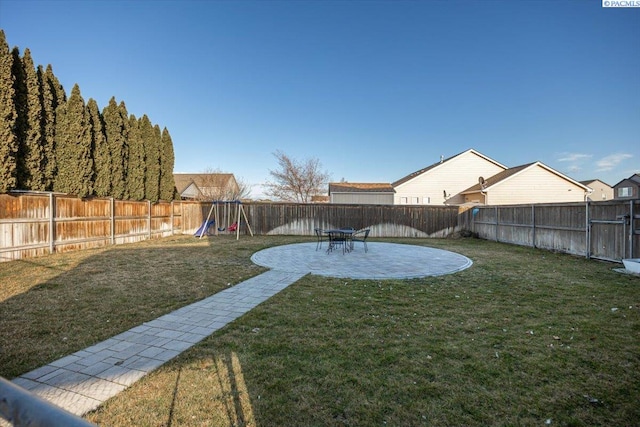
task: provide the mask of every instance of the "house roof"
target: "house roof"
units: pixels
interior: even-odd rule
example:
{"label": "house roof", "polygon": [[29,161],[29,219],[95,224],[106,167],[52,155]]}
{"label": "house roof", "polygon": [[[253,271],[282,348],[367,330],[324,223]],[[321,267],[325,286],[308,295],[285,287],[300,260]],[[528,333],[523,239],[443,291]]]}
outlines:
{"label": "house roof", "polygon": [[395,193],[394,189],[390,183],[355,183],[342,182],[338,183],[329,183],[329,193],[334,193],[347,192],[352,193],[356,192],[379,193]]}
{"label": "house roof", "polygon": [[467,153],[472,153],[482,158],[503,168],[503,169],[507,169],[505,166],[473,149],[469,149],[451,157],[447,158],[410,174],[392,183],[392,186],[395,187],[413,179],[416,177],[436,168],[443,164],[460,156]]}
{"label": "house roof", "polygon": [[625,178],[613,186],[616,187],[617,187],[624,183],[628,181],[630,181],[637,185],[640,185],[640,174],[635,174],[627,178]]}
{"label": "house roof", "polygon": [[585,180],[579,181],[582,184],[588,186],[593,183],[596,182],[600,182],[600,183],[608,186],[611,187],[609,184],[601,180],[596,178],[596,179]]}
{"label": "house roof", "polygon": [[531,163],[523,165],[516,167],[507,169],[491,177],[484,179],[484,183],[480,183],[476,184],[469,188],[463,191],[461,194],[477,192],[484,190],[522,171],[535,164],[536,163]]}
{"label": "house roof", "polygon": [[460,193],[462,194],[475,193],[486,190],[495,185],[500,183],[521,172],[534,166],[538,166],[543,168],[554,174],[555,174],[578,186],[590,191],[591,189],[585,185],[568,177],[538,161],[511,168],[510,168],[484,180],[484,183],[478,183]]}
{"label": "house roof", "polygon": [[214,187],[225,188],[235,179],[233,174],[229,173],[197,173],[193,174],[179,173],[174,175],[174,179],[177,191],[180,195],[185,190],[192,184],[195,184],[198,188],[207,187]]}

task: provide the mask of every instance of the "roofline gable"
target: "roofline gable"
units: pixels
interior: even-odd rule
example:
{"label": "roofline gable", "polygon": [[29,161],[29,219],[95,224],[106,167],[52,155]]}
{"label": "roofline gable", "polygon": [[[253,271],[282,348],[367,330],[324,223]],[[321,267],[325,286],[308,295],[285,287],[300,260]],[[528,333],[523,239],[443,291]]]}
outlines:
{"label": "roofline gable", "polygon": [[[480,183],[476,184],[459,194],[469,194],[481,192],[485,192],[517,176],[534,167],[540,167],[557,176],[581,188],[586,192],[591,193],[593,190],[587,186],[559,172],[539,161],[522,165],[508,169],[489,178],[484,182],[489,184],[483,187]],[[504,177],[500,177],[500,175],[505,175]]]}
{"label": "roofline gable", "polygon": [[393,188],[402,185],[430,171],[438,169],[442,165],[443,165],[452,160],[465,154],[470,153],[474,154],[484,159],[489,162],[494,164],[505,170],[509,169],[506,166],[483,154],[479,152],[474,149],[469,149],[448,158],[442,160],[424,168],[414,172],[392,183]]}
{"label": "roofline gable", "polygon": [[636,185],[640,185],[640,174],[636,173],[627,178],[625,178],[621,180],[612,187],[617,187],[627,181]]}

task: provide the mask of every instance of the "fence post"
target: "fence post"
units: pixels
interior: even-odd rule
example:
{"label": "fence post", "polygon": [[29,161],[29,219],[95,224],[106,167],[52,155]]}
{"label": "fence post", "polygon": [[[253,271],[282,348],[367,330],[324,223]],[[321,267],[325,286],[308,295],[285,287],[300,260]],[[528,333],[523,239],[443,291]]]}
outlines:
{"label": "fence post", "polygon": [[55,196],[51,191],[49,194],[49,210],[50,214],[49,223],[49,250],[50,254],[53,254],[55,249]]}
{"label": "fence post", "polygon": [[110,199],[110,208],[111,212],[110,225],[110,235],[111,245],[115,245],[115,200],[112,196]]}
{"label": "fence post", "polygon": [[634,258],[634,236],[635,232],[634,221],[634,200],[629,200],[629,221],[630,223],[628,240],[629,238],[629,258]]}
{"label": "fence post", "polygon": [[495,219],[496,223],[495,228],[495,239],[497,243],[499,240],[499,229],[498,231],[499,223],[499,210],[497,204],[495,207]]}
{"label": "fence post", "polygon": [[171,232],[171,236],[175,235],[174,234],[174,203],[173,199],[170,203],[170,214]]}
{"label": "fence post", "polygon": [[536,247],[536,205],[531,205],[531,226],[532,230],[531,235],[532,239],[531,243],[531,247],[534,248]]}
{"label": "fence post", "polygon": [[586,237],[585,235],[586,243],[586,248],[585,252],[586,254],[586,258],[589,259],[591,258],[591,254],[590,250],[591,244],[590,239],[591,241],[591,225],[589,203],[589,199],[587,199],[585,204],[586,212],[586,220],[585,229]]}
{"label": "fence post", "polygon": [[150,199],[147,203],[148,207],[148,235],[150,241],[152,237],[152,229],[151,231],[152,219],[151,202]]}

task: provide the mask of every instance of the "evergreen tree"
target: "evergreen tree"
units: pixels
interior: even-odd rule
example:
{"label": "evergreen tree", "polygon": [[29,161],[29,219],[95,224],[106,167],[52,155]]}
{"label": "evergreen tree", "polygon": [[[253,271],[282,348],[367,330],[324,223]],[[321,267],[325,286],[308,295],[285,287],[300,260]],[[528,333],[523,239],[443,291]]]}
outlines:
{"label": "evergreen tree", "polygon": [[15,132],[18,144],[16,177],[18,189],[27,190],[30,188],[27,186],[28,174],[26,162],[27,154],[26,138],[28,127],[28,98],[25,72],[18,47],[14,47],[11,53],[13,60],[12,72],[14,79],[14,99],[16,111]]}
{"label": "evergreen tree", "polygon": [[24,156],[24,176],[23,187],[30,190],[39,191],[45,190],[45,177],[43,169],[44,160],[43,145],[44,140],[43,129],[44,122],[43,111],[43,101],[40,80],[33,63],[29,49],[25,49],[22,62],[24,72],[26,79],[27,108],[25,140],[22,145],[22,150],[19,150],[19,155]]}
{"label": "evergreen tree", "polygon": [[86,107],[77,84],[73,88],[68,101],[57,110],[58,120],[56,128],[56,158],[58,170],[54,182],[54,190],[62,192],[74,194],[81,197],[85,197],[93,194],[93,184],[92,180],[93,168],[93,160],[91,150],[91,142]]}
{"label": "evergreen tree", "polygon": [[122,124],[123,128],[123,140],[124,142],[122,156],[122,164],[124,176],[123,191],[123,199],[127,200],[131,199],[128,192],[127,177],[129,166],[129,131],[130,133],[129,125],[128,114],[126,106],[123,100],[118,106],[118,112],[120,116],[119,120]]}
{"label": "evergreen tree", "polygon": [[51,65],[48,65],[44,74],[42,71],[42,66],[37,67],[42,81],[42,97],[44,121],[43,130],[44,137],[43,146],[43,168],[45,188],[47,191],[53,190],[54,179],[57,171],[55,152],[55,142],[56,124],[57,120],[56,113],[58,106],[66,102],[66,93],[56,77],[53,73]]}
{"label": "evergreen tree", "polygon": [[173,171],[175,158],[174,157],[174,153],[172,140],[168,130],[165,127],[162,132],[161,143],[161,163],[160,186],[160,200],[170,201],[175,198],[176,191]]}
{"label": "evergreen tree", "polygon": [[160,164],[159,145],[156,138],[156,133],[146,113],[140,120],[140,133],[144,148],[145,154],[145,198],[153,202],[159,201],[159,186]]}
{"label": "evergreen tree", "polygon": [[156,172],[155,179],[153,185],[155,188],[154,198],[150,199],[151,201],[156,202],[160,200],[160,186],[161,178],[162,144],[162,133],[159,125],[155,124],[153,127],[153,134],[156,160],[155,161],[155,168]]}
{"label": "evergreen tree", "polygon": [[128,144],[129,150],[127,176],[127,184],[129,199],[140,201],[145,199],[145,178],[146,170],[144,146],[141,139],[138,119],[132,114],[129,118],[129,135]]}
{"label": "evergreen tree", "polygon": [[100,197],[111,196],[111,175],[110,171],[111,163],[109,148],[105,135],[103,119],[98,107],[97,102],[91,97],[87,103],[90,137],[91,137],[93,157],[94,161],[93,166],[94,194]]}
{"label": "evergreen tree", "polygon": [[11,53],[5,37],[4,31],[0,30],[0,192],[3,193],[16,188],[17,182],[16,174],[17,172],[17,163],[18,141],[15,131],[16,121],[17,115],[15,103],[14,79],[12,71],[13,65],[13,57]]}
{"label": "evergreen tree", "polygon": [[105,127],[105,134],[110,153],[111,191],[111,196],[117,199],[123,199],[125,194],[126,186],[126,173],[124,161],[125,157],[126,141],[126,128],[119,108],[114,97],[112,97],[109,102],[108,106],[103,110],[103,115]]}

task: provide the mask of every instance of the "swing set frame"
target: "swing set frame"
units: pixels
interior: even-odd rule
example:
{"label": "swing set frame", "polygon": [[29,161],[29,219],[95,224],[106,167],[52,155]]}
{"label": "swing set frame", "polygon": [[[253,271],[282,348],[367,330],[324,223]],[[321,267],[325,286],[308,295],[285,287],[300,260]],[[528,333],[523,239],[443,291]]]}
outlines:
{"label": "swing set frame", "polygon": [[[216,236],[230,228],[234,224],[236,229],[229,231],[235,231],[236,235],[236,240],[239,240],[240,230],[241,216],[243,217],[246,225],[252,237],[253,237],[253,233],[243,206],[241,201],[237,200],[217,200],[211,202],[212,204],[204,224],[208,224],[213,213],[214,217],[214,222],[215,234]],[[206,234],[206,226],[204,226],[198,237],[201,238]],[[231,217],[233,213],[234,204],[235,206],[235,222],[231,224]],[[223,227],[220,227],[220,219],[226,220]]]}

